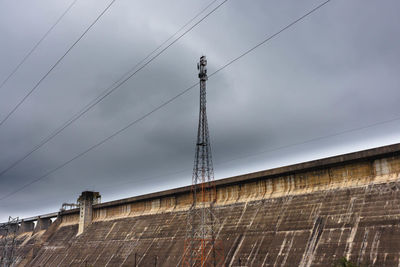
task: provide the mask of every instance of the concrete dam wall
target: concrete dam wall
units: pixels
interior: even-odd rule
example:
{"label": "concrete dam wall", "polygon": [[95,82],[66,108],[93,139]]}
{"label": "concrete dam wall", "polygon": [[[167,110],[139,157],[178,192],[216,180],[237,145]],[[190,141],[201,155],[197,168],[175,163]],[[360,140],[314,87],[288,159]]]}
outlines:
{"label": "concrete dam wall", "polygon": [[[222,241],[225,266],[334,266],[342,256],[358,266],[400,266],[400,144],[388,146],[249,174],[216,181],[217,195],[215,211],[220,221],[217,231],[217,239]],[[180,266],[183,252],[187,210],[191,204],[190,187],[184,187],[90,206],[90,222],[82,224],[82,208],[69,210],[57,214],[57,220],[43,228],[43,223],[28,227],[21,221],[16,239],[14,266],[134,266],[135,261],[138,266]],[[5,249],[0,243],[0,254]]]}

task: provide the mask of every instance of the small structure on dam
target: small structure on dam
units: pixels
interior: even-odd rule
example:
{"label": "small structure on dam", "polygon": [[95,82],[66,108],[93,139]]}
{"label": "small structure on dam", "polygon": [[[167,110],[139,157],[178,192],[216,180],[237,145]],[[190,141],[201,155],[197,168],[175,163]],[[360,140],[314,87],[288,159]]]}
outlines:
{"label": "small structure on dam", "polygon": [[80,211],[79,220],[78,235],[82,234],[87,227],[91,224],[93,215],[92,213],[93,209],[92,205],[100,203],[101,196],[100,196],[99,192],[84,191],[78,199],[77,202],[79,203],[79,207]]}
{"label": "small structure on dam", "polygon": [[[217,198],[214,209],[221,222],[215,236],[223,242],[224,266],[333,266],[343,257],[358,266],[399,266],[400,259],[400,144],[388,146],[297,164],[219,180],[215,181]],[[19,220],[15,236],[13,266],[136,266],[181,266],[184,245],[187,211],[192,205],[191,186],[97,204],[93,198],[86,207],[85,214],[91,214],[91,221],[80,233],[81,209],[77,208]],[[4,252],[4,246],[0,241],[0,253]],[[96,193],[85,192],[85,197]]]}

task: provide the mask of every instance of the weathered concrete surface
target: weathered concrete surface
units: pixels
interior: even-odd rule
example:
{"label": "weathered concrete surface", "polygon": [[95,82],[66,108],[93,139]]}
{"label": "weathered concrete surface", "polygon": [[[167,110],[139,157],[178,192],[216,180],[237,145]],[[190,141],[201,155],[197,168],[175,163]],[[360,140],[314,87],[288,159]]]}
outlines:
{"label": "weathered concrete surface", "polygon": [[34,231],[34,223],[29,221],[28,222],[24,221],[22,221],[20,226],[19,229],[19,233],[23,233],[30,232]]}
{"label": "weathered concrete surface", "polygon": [[[400,144],[276,169],[218,181],[216,212],[221,222],[217,237],[223,241],[226,266],[283,266],[332,266],[339,258],[344,256],[354,263],[365,266],[400,266]],[[95,266],[132,266],[136,255],[138,266],[154,266],[156,256],[158,266],[178,266],[182,255],[186,212],[191,203],[188,188],[181,188],[118,201],[94,205],[93,222],[81,235],[77,236],[79,215],[79,210],[66,212],[46,230],[34,234],[26,233],[18,237],[17,263],[21,266]]]}
{"label": "weathered concrete surface", "polygon": [[80,210],[78,226],[78,235],[84,232],[87,227],[92,223],[93,216],[92,211],[93,213],[93,209],[92,207],[94,203],[97,203],[97,199],[100,198],[100,194],[98,192],[84,191],[78,199],[79,204],[80,206]]}

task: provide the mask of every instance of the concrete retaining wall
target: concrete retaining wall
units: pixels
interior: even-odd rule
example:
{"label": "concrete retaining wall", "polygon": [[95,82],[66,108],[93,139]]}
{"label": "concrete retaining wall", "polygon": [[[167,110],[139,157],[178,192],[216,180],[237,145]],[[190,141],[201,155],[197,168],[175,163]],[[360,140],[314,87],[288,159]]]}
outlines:
{"label": "concrete retaining wall", "polygon": [[[312,266],[333,266],[342,256],[354,263],[363,266],[400,266],[400,144],[385,147],[239,176],[217,181],[217,203],[215,211],[220,221],[216,236],[222,242],[226,266]],[[20,235],[18,241],[17,262],[24,266],[132,266],[136,256],[138,266],[153,266],[156,258],[159,266],[179,266],[182,254],[186,222],[186,211],[191,203],[190,186],[156,193],[94,205],[92,223],[81,235],[77,236],[79,213],[73,209],[60,215],[59,224],[54,224],[47,231],[31,235]]]}
{"label": "concrete retaining wall", "polygon": [[[383,158],[358,160],[341,165],[325,166],[319,166],[310,170],[297,170],[290,174],[283,172],[282,175],[277,174],[270,176],[262,176],[246,180],[230,183],[228,178],[224,184],[220,183],[217,188],[217,206],[273,198],[277,198],[290,195],[294,195],[307,194],[324,190],[331,190],[341,188],[350,188],[363,186],[376,183],[383,183],[397,180],[397,174],[400,170],[400,157],[397,155]],[[189,186],[186,190],[177,190],[177,192],[170,192],[166,191],[164,195],[152,197],[145,199],[130,199],[119,201],[112,205],[105,203],[94,206],[93,220],[96,221],[152,214],[175,211],[181,211],[186,210],[190,207],[192,200]],[[235,177],[236,180],[241,177]]]}

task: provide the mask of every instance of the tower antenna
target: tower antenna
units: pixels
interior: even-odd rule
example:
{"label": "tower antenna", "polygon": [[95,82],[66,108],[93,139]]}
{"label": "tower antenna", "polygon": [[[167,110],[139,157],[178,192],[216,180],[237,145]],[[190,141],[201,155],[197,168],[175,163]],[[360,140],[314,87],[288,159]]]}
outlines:
{"label": "tower antenna", "polygon": [[193,201],[192,206],[188,209],[186,233],[183,254],[182,265],[191,267],[198,266],[202,267],[209,266],[223,266],[223,251],[221,242],[216,239],[216,235],[215,228],[219,225],[219,221],[215,215],[213,207],[216,201],[216,188],[214,182],[214,176],[207,118],[206,107],[206,94],[207,68],[207,60],[205,56],[201,56],[200,61],[197,65],[199,72],[198,76],[200,80],[200,106],[197,138],[191,190]]}

